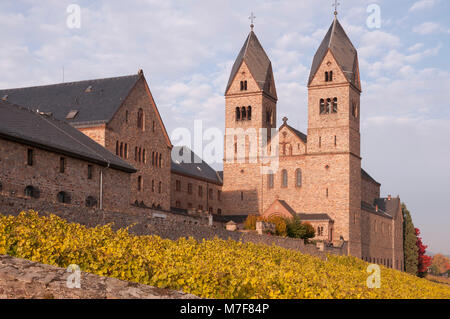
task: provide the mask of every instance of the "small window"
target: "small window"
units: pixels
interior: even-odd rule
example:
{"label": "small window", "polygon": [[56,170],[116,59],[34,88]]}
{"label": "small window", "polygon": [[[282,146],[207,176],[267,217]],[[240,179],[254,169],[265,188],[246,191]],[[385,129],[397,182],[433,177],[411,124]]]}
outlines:
{"label": "small window", "polygon": [[119,143],[120,142],[116,141],[116,155],[119,155]]}
{"label": "small window", "polygon": [[339,99],[335,98],[333,100],[333,106],[332,111],[333,113],[337,113],[338,109],[338,100]]}
{"label": "small window", "polygon": [[155,121],[153,121],[152,124],[152,131],[155,132]]}
{"label": "small window", "polygon": [[221,192],[219,189],[217,192],[217,197],[220,202],[221,200]]}
{"label": "small window", "polygon": [[33,149],[28,149],[27,152],[27,165],[32,166],[33,166]]}
{"label": "small window", "polygon": [[135,161],[139,160],[138,159],[138,148],[136,145],[135,150]]}
{"label": "small window", "polygon": [[251,120],[252,111],[252,107],[250,106],[248,106],[247,111],[247,119],[250,120]]}
{"label": "small window", "polygon": [[353,117],[357,118],[358,116],[358,108],[356,103],[354,101],[352,104],[352,113]]}
{"label": "small window", "polygon": [[151,187],[152,192],[155,192],[155,184],[154,180],[152,180]]}
{"label": "small window", "polygon": [[245,200],[244,199],[244,194],[241,190],[241,201]]}
{"label": "small window", "polygon": [[270,189],[274,188],[274,175],[275,174],[271,173],[269,174],[268,175],[268,188]]}
{"label": "small window", "polygon": [[301,187],[302,185],[302,172],[300,168],[296,170],[296,185],[297,187]]}
{"label": "small window", "polygon": [[66,192],[62,191],[57,194],[57,198],[58,202],[68,204],[70,204],[71,200],[71,198],[69,194]]}
{"label": "small window", "polygon": [[333,71],[329,71],[329,80],[330,82],[333,81]]}
{"label": "small window", "polygon": [[123,157],[123,142],[120,143],[120,147],[119,156],[122,157]]}
{"label": "small window", "polygon": [[203,190],[202,186],[198,186],[198,196],[201,197],[203,196]]}
{"label": "small window", "polygon": [[128,157],[128,145],[126,142],[124,145],[124,158],[127,159]]}
{"label": "small window", "polygon": [[319,138],[319,148],[321,148],[322,144],[322,140],[320,136]]}
{"label": "small window", "polygon": [[40,193],[38,188],[37,188],[33,186],[29,185],[24,190],[24,194],[26,197],[35,198],[39,198]]}
{"label": "small window", "polygon": [[240,108],[238,107],[236,107],[236,112],[235,110],[236,114],[235,117],[236,121],[239,121],[241,119]]}
{"label": "small window", "polygon": [[328,82],[329,81],[329,77],[328,72],[325,72],[325,82]]}
{"label": "small window", "polygon": [[86,207],[91,208],[97,206],[97,199],[93,196],[88,196],[86,199],[85,203]]}
{"label": "small window", "polygon": [[66,161],[64,157],[60,157],[60,173],[64,173],[65,171],[65,166],[66,162],[65,164]]}
{"label": "small window", "polygon": [[337,146],[337,136],[334,136],[334,145]]}
{"label": "small window", "polygon": [[243,107],[241,109],[241,119],[244,120],[247,118],[246,113],[246,109],[247,108]]}
{"label": "small window", "polygon": [[162,154],[159,154],[159,168],[163,167],[162,166]]}
{"label": "small window", "polygon": [[320,114],[325,114],[325,103],[324,99],[320,99]]}
{"label": "small window", "polygon": [[181,181],[180,180],[176,180],[176,191],[180,192],[181,190]]}
{"label": "small window", "polygon": [[282,187],[284,187],[284,188],[288,186],[288,176],[287,171],[288,170],[284,169],[282,171]]}
{"label": "small window", "polygon": [[146,151],[147,150],[143,149],[142,157],[143,161],[143,163],[146,163]]}
{"label": "small window", "polygon": [[331,109],[331,100],[329,97],[326,102],[326,106],[325,111],[326,114],[329,114]]}
{"label": "small window", "polygon": [[141,107],[138,111],[137,122],[137,127],[143,130],[145,129],[145,125],[144,112],[142,108]]}
{"label": "small window", "polygon": [[240,81],[240,90],[243,91],[247,90],[247,81]]}
{"label": "small window", "polygon": [[213,189],[210,188],[209,191],[209,199],[212,200],[213,200]]}
{"label": "small window", "polygon": [[129,114],[128,110],[126,110],[125,115],[125,122],[128,123],[128,118]]}
{"label": "small window", "polygon": [[142,149],[140,146],[138,149],[138,161],[141,162],[142,160]]}
{"label": "small window", "polygon": [[142,176],[138,176],[137,183],[137,190],[140,191],[142,190]]}
{"label": "small window", "polygon": [[160,181],[158,185],[158,193],[162,193],[162,182]]}
{"label": "small window", "polygon": [[92,165],[88,165],[88,173],[87,175],[88,179],[92,179],[93,177],[93,167]]}

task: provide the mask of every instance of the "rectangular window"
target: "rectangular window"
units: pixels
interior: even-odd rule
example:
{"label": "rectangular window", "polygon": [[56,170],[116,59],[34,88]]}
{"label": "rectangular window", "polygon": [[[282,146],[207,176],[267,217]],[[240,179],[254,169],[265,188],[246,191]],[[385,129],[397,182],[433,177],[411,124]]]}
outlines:
{"label": "rectangular window", "polygon": [[92,165],[88,165],[88,179],[92,179],[93,175],[93,167]]}
{"label": "rectangular window", "polygon": [[137,190],[140,191],[142,190],[142,177],[140,176],[138,176],[138,181]]}
{"label": "rectangular window", "polygon": [[209,189],[209,199],[212,200],[213,200],[213,189]]}
{"label": "rectangular window", "polygon": [[199,186],[198,189],[198,196],[201,197],[203,196],[203,190],[202,186]]}
{"label": "rectangular window", "polygon": [[32,166],[33,164],[33,151],[32,149],[28,149],[27,152],[27,165]]}
{"label": "rectangular window", "polygon": [[193,192],[193,188],[191,183],[188,183],[188,194],[192,194]]}
{"label": "rectangular window", "polygon": [[219,190],[218,189],[217,194],[218,200],[221,201],[221,191]]}
{"label": "rectangular window", "polygon": [[179,191],[177,192],[181,191],[181,181],[180,180],[176,180],[176,191]]}
{"label": "rectangular window", "polygon": [[65,171],[65,159],[64,157],[60,157],[60,173],[64,173]]}

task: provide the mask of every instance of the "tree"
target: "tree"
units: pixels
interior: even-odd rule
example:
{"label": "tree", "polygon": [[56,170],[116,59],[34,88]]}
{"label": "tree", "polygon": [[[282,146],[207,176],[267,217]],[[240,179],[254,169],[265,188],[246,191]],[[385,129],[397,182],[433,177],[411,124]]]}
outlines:
{"label": "tree", "polygon": [[402,212],[404,220],[403,229],[403,239],[404,261],[404,270],[408,273],[415,275],[417,275],[418,267],[418,261],[419,256],[417,246],[417,238],[415,233],[415,229],[410,213],[407,208],[403,202],[402,207]]}
{"label": "tree", "polygon": [[305,223],[301,222],[300,217],[296,216],[291,219],[286,220],[286,227],[287,235],[290,237],[303,239],[307,241],[309,239],[315,237],[315,231],[314,227],[310,224],[305,222]]}
{"label": "tree", "polygon": [[441,254],[437,254],[433,256],[432,261],[433,269],[438,273],[436,274],[441,274],[445,273],[449,268],[450,270],[450,259]]}
{"label": "tree", "polygon": [[417,228],[415,228],[415,234],[417,238],[416,244],[418,249],[418,267],[417,272],[419,277],[423,277],[427,274],[428,268],[431,264],[431,257],[426,255],[425,256],[426,248],[429,246],[423,245],[421,237],[419,237],[421,231]]}

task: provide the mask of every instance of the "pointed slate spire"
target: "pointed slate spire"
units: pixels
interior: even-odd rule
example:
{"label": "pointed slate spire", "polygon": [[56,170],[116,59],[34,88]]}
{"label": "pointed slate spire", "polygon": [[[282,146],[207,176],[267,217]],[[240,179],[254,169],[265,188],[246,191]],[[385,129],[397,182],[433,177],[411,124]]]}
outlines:
{"label": "pointed slate spire", "polygon": [[346,34],[343,28],[339,22],[336,16],[335,16],[334,20],[314,57],[309,78],[308,85],[311,83],[326,54],[330,50],[349,82],[359,88],[358,64],[357,51]]}
{"label": "pointed slate spire", "polygon": [[271,62],[259,41],[255,33],[251,30],[233,66],[226,89],[225,94],[229,89],[243,62],[245,62],[258,85],[261,90],[275,97],[276,97],[276,92],[271,92],[270,88],[273,75]]}

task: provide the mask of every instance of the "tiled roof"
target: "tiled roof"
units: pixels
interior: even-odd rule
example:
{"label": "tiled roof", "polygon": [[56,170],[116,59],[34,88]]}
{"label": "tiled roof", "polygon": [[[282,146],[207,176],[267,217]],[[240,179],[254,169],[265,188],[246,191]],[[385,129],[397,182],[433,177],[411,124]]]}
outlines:
{"label": "tiled roof", "polygon": [[252,30],[248,36],[236,59],[231,72],[225,93],[228,91],[242,63],[245,62],[261,90],[273,96],[275,94],[269,90],[271,80],[273,73],[271,62],[263,48],[254,32]]}
{"label": "tiled roof", "polygon": [[300,219],[301,220],[308,221],[312,221],[314,220],[319,221],[324,220],[328,220],[332,221],[332,220],[329,215],[324,213],[312,214],[302,213],[298,213],[297,215]]}
{"label": "tiled roof", "polygon": [[357,77],[358,67],[357,51],[351,42],[337,18],[335,18],[314,57],[310,73],[308,84],[311,84],[312,81],[324,58],[328,51],[330,49],[337,62],[343,71],[348,81],[357,87],[359,87],[359,81]]}
{"label": "tiled roof", "polygon": [[42,112],[52,113],[53,117],[74,124],[97,124],[106,123],[110,121],[140,77],[138,74],[127,76],[72,82],[41,86],[0,90],[0,99],[5,98],[8,102],[26,107],[34,111],[38,110]]}
{"label": "tiled roof", "polygon": [[371,212],[369,213],[375,214],[380,216],[389,218],[393,218],[392,211],[388,212],[385,209],[387,208],[378,206],[378,211],[376,208],[375,204],[376,202],[381,199],[376,199],[373,205],[369,203],[362,201],[361,204],[361,209],[365,210],[367,212]]}
{"label": "tiled roof", "polygon": [[280,126],[279,131],[284,127],[286,127],[292,131],[295,134],[305,143],[307,143],[307,135],[303,133],[289,125],[285,122]]}
{"label": "tiled roof", "polygon": [[13,141],[24,144],[88,161],[97,164],[132,173],[136,172],[136,169],[120,158],[110,152],[102,146],[64,121],[57,120],[50,116],[46,115],[42,115],[29,109],[0,100],[0,137]]}
{"label": "tiled roof", "polygon": [[[186,146],[174,146],[172,150],[172,159],[171,170],[172,172],[206,181],[220,185],[222,185],[222,180],[217,172]],[[187,158],[189,162],[184,162],[182,159],[183,156]],[[176,161],[178,157],[180,160]]]}

